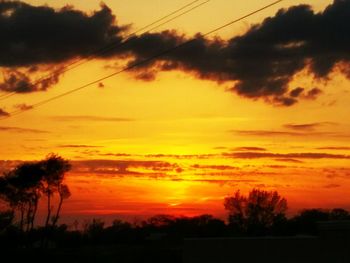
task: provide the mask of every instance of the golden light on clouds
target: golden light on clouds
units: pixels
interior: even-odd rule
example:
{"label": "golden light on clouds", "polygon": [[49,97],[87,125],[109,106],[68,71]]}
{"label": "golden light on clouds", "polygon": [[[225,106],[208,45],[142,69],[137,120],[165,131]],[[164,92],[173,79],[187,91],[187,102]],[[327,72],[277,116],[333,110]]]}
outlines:
{"label": "golden light on clouds", "polygon": [[[291,212],[304,207],[338,207],[350,208],[350,199],[346,194],[350,188],[350,111],[348,105],[350,100],[349,79],[344,70],[350,66],[344,62],[319,78],[314,75],[327,70],[305,62],[280,60],[275,63],[267,58],[242,59],[238,54],[236,60],[227,61],[225,56],[237,52],[236,47],[242,45],[238,53],[242,54],[245,46],[243,40],[250,44],[250,38],[245,35],[253,24],[260,23],[268,16],[274,17],[278,9],[307,3],[317,12],[322,12],[333,1],[286,1],[200,41],[203,46],[191,52],[172,53],[153,65],[138,71],[126,72],[34,109],[0,121],[0,160],[38,160],[53,151],[72,161],[73,169],[67,179],[73,195],[66,205],[64,213],[68,218],[77,215],[118,215],[130,218],[158,214],[195,215],[206,213],[223,216],[223,198],[238,189],[246,192],[255,187],[278,191],[289,200]],[[19,93],[0,101],[2,110],[8,112],[31,105],[66,92],[114,72],[134,58],[141,59],[159,46],[143,46],[143,39],[140,35],[135,44],[109,57],[100,57],[61,75],[58,81],[45,91]],[[167,46],[168,42],[189,38],[199,32],[203,33],[260,7],[261,1],[254,0],[247,3],[220,0],[213,1],[160,28],[150,36]],[[127,5],[124,1],[104,1],[116,19],[111,25],[132,25],[133,29],[138,29],[188,2],[184,0],[168,1],[152,1],[130,0]],[[58,63],[39,61],[31,66],[46,67],[43,71],[34,71],[30,77],[39,76],[51,68],[61,66],[87,54],[79,53],[70,57],[69,56]],[[87,20],[99,7],[99,2],[75,0],[67,3],[87,13]],[[23,1],[34,6],[46,4],[57,9],[63,7],[67,1]],[[297,45],[280,46],[273,43],[272,50],[301,48]],[[134,76],[142,74],[149,76],[154,70],[156,75],[146,81]],[[243,72],[249,61],[260,66]],[[6,170],[11,166],[8,162],[1,161],[1,169]],[[22,61],[17,70],[30,70]],[[196,56],[195,51],[205,51],[208,56]],[[260,90],[251,84],[267,85]],[[293,69],[286,75],[288,62]],[[256,78],[250,82],[248,76],[256,74]],[[160,32],[167,29],[175,29],[165,34]],[[234,38],[240,35],[243,44]],[[276,75],[266,77],[266,71]],[[267,50],[261,41],[262,52]],[[269,71],[276,63],[280,66]],[[216,37],[220,38],[217,43],[212,41]],[[231,72],[232,68],[242,72]],[[117,27],[124,34],[123,27]],[[281,79],[287,83],[280,84]]]}

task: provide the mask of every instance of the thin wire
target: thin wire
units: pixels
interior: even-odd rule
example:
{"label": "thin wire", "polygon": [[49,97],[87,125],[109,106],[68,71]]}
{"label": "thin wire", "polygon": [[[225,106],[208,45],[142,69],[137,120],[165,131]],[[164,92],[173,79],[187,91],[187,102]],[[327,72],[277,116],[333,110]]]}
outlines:
{"label": "thin wire", "polygon": [[[140,35],[141,36],[142,36],[166,24],[190,12],[209,2],[210,0],[206,0],[206,1],[199,4],[183,12],[176,16],[171,18],[160,24],[154,27],[153,27]],[[118,46],[111,45],[108,47],[106,47],[97,54],[103,54],[114,49],[121,47],[130,42],[133,41],[137,31],[135,31],[135,32],[129,35],[127,39],[122,42],[118,42]],[[94,59],[96,57],[92,56],[89,56],[91,57],[86,58],[86,60],[81,62],[82,63],[75,64],[77,65],[72,64],[73,66],[66,70],[60,71],[58,72],[63,73],[76,68]]]}
{"label": "thin wire", "polygon": [[[20,114],[24,112],[41,106],[55,100],[76,92],[85,88],[99,83],[114,76],[134,68],[147,63],[155,59],[171,52],[196,41],[196,39],[191,39],[180,44],[172,48],[167,49],[162,52],[143,60],[130,65],[118,71],[101,78],[79,87],[63,93],[50,98],[39,102],[35,104],[31,105],[31,108],[26,110],[18,110],[13,112],[8,116],[3,116],[0,120],[4,119]],[[244,19],[262,11],[271,7],[285,0],[279,0],[274,2],[256,10],[245,15],[239,18],[229,22],[206,33],[202,36],[207,36],[225,28]]]}
{"label": "thin wire", "polygon": [[[147,25],[129,34],[125,40],[121,42],[115,41],[106,46],[91,52],[87,57],[76,60],[68,64],[57,70],[55,70],[43,76],[29,86],[34,86],[48,79],[56,74],[62,74],[69,71],[74,69],[94,59],[98,55],[105,52],[123,45],[134,37],[138,33],[143,31],[150,27],[153,27],[142,34],[142,35],[147,33],[158,28],[163,25],[174,20],[179,17],[186,14],[195,9],[205,4],[211,0],[208,0],[200,4],[195,6],[188,10],[160,24],[161,25],[153,26],[160,22],[185,9],[189,7],[202,0],[195,0],[166,15]],[[16,94],[13,90],[12,92],[0,95],[0,101],[4,100]]]}
{"label": "thin wire", "polygon": [[2,94],[0,97],[0,101],[3,100],[7,99],[8,98],[13,96],[14,94],[15,96],[15,92],[11,92],[11,93]]}

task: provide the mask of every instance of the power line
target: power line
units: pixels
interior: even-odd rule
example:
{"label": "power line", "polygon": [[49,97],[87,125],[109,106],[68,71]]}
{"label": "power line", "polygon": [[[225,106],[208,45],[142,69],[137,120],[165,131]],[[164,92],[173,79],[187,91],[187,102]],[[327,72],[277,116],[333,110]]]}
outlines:
{"label": "power line", "polygon": [[[169,19],[158,25],[157,25],[142,33],[141,36],[150,32],[174,20],[194,10],[207,3],[212,0],[206,0],[206,1],[199,4],[183,12],[176,16]],[[140,30],[139,30],[130,34],[123,42],[118,42],[117,44],[119,45],[114,45],[112,44],[101,49],[97,54],[103,54],[114,49],[121,47],[130,42],[134,40],[136,35]],[[76,68],[94,59],[94,55],[91,55],[83,61],[77,64],[76,63],[72,64],[72,67],[71,67],[66,70],[58,70],[57,73],[64,73],[68,71]],[[161,19],[157,20],[158,22],[165,19],[171,15],[167,15]],[[154,25],[155,23],[155,22],[151,24],[149,25]],[[187,8],[190,5],[186,5]],[[185,8],[181,8],[182,11]],[[197,1],[199,0],[195,1],[193,2],[199,2]],[[173,14],[176,12],[171,12]],[[149,27],[148,25],[147,28]]]}
{"label": "power line", "polygon": [[10,97],[11,97],[16,94],[15,92],[11,92],[11,93],[2,94],[0,97],[0,100],[4,100]]}
{"label": "power line", "polygon": [[[196,41],[196,39],[191,39],[171,48],[167,49],[162,52],[138,62],[132,64],[118,71],[86,84],[82,86],[52,97],[48,99],[41,101],[32,105],[30,109],[24,110],[19,110],[12,112],[9,116],[5,116],[0,119],[5,119],[10,117],[16,115],[20,114],[26,111],[34,109],[50,102],[66,96],[76,92],[85,88],[99,83],[105,80],[122,73],[130,70],[139,66],[147,63],[155,59],[171,52]],[[204,37],[214,33],[242,20],[262,11],[276,5],[285,0],[279,0],[274,2],[260,8],[245,15],[229,22],[210,31],[202,35]]]}
{"label": "power line", "polygon": [[[91,53],[87,57],[76,60],[66,65],[59,69],[49,73],[40,78],[29,86],[35,86],[57,74],[62,74],[69,71],[74,69],[96,58],[96,55],[103,54],[113,49],[120,47],[128,42],[133,39],[135,35],[149,28],[151,28],[141,34],[143,35],[150,32],[178,18],[194,10],[207,3],[212,0],[207,0],[171,18],[160,24],[156,25],[158,23],[180,12],[202,0],[195,0],[158,19],[155,21],[133,32],[128,35],[124,41],[120,42],[115,41],[104,47],[95,50],[90,52]],[[13,90],[12,92],[0,95],[0,101],[4,100],[16,94]]]}

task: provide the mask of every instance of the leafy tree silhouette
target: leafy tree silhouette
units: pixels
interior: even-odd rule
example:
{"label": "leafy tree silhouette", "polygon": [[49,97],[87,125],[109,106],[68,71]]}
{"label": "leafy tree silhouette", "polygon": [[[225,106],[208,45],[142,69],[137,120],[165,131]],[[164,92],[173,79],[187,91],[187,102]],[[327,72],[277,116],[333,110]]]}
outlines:
{"label": "leafy tree silhouette", "polygon": [[299,213],[289,220],[291,227],[294,231],[294,232],[299,234],[316,235],[319,233],[318,222],[334,220],[336,221],[343,220],[350,220],[350,213],[342,208],[335,208],[331,210],[321,209],[304,209]]}
{"label": "leafy tree silhouette", "polygon": [[330,211],[330,219],[333,220],[349,220],[350,218],[350,214],[347,210],[340,208],[335,208]]}
{"label": "leafy tree silhouette", "polygon": [[37,210],[39,199],[41,195],[40,188],[41,184],[41,180],[44,173],[39,164],[34,162],[27,162],[19,165],[14,169],[4,175],[1,185],[2,189],[1,194],[2,199],[6,201],[14,211],[18,211],[20,214],[20,229],[23,231],[26,224],[26,230],[28,231],[33,228],[35,217]]}
{"label": "leafy tree silhouette", "polygon": [[60,196],[60,201],[59,205],[57,209],[56,215],[53,220],[53,223],[56,224],[58,219],[63,200],[69,197],[70,195],[69,191],[68,186],[63,186],[62,184],[64,179],[65,173],[69,171],[71,167],[70,163],[66,160],[59,156],[54,154],[49,154],[45,160],[39,162],[41,166],[44,171],[44,175],[42,179],[42,192],[46,195],[47,199],[47,215],[45,223],[45,227],[48,227],[52,213],[53,208],[51,202],[52,197],[56,191]]}
{"label": "leafy tree silhouette", "polygon": [[233,196],[225,198],[224,203],[224,207],[229,213],[229,224],[237,231],[242,234],[255,235],[261,235],[265,234],[276,224],[282,220],[285,220],[285,215],[287,208],[287,201],[279,195],[277,191],[270,191],[272,192],[257,189],[253,189],[246,197],[237,190]]}
{"label": "leafy tree silhouette", "polygon": [[2,233],[8,227],[12,224],[14,218],[14,214],[13,211],[7,210],[9,211],[0,211],[0,233]]}
{"label": "leafy tree silhouette", "polygon": [[62,206],[64,200],[69,198],[71,195],[70,191],[67,185],[65,184],[60,184],[57,189],[59,196],[59,202],[58,207],[56,213],[56,214],[53,218],[52,222],[52,226],[55,226],[59,218],[59,216]]}
{"label": "leafy tree silhouette", "polygon": [[70,170],[71,166],[69,162],[58,155],[50,154],[44,160],[35,162],[27,162],[20,164],[10,171],[5,173],[3,177],[0,177],[0,198],[8,204],[11,209],[19,214],[19,226],[22,232],[23,230],[29,231],[33,229],[36,215],[40,198],[44,195],[47,197],[47,215],[45,223],[45,227],[49,227],[49,221],[53,210],[51,199],[53,195],[57,192],[59,196],[59,203],[55,215],[52,219],[52,226],[55,226],[58,220],[63,201],[71,196],[68,186],[63,183],[65,173]]}

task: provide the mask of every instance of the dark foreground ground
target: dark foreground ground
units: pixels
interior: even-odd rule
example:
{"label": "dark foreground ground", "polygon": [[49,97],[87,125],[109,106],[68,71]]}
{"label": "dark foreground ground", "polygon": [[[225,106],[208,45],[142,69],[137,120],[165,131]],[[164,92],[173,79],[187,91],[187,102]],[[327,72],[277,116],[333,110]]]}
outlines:
{"label": "dark foreground ground", "polygon": [[148,262],[161,263],[182,263],[182,246],[174,246],[149,244],[151,245],[133,246],[130,245],[126,246],[122,245],[110,246],[93,247],[57,249],[17,249],[7,250],[2,252],[2,258],[8,259],[7,262],[15,262],[56,263],[112,263],[144,263]]}
{"label": "dark foreground ground", "polygon": [[[191,224],[180,227],[165,227],[121,228],[120,224],[109,228],[95,222],[86,232],[75,231],[71,232],[59,227],[49,232],[44,228],[25,234],[13,228],[9,228],[0,239],[0,262],[71,263],[91,263],[95,262],[138,263],[148,262],[161,263],[292,263],[350,263],[350,221],[346,220],[318,222],[318,232],[314,234],[300,235],[234,237],[230,236],[229,228],[222,224],[214,227],[195,227]],[[218,233],[218,237],[213,236]]]}

